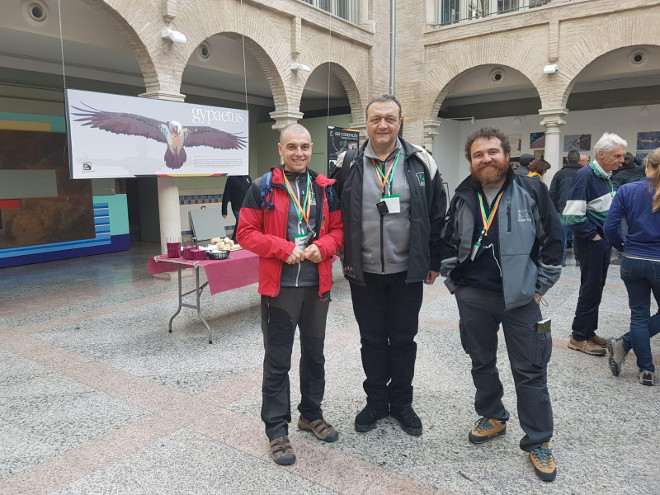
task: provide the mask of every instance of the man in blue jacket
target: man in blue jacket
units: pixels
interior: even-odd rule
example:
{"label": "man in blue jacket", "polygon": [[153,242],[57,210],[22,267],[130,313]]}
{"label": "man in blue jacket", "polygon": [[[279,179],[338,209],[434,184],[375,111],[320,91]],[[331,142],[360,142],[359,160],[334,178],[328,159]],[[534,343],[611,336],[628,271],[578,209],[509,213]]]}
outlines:
{"label": "man in blue jacket", "polygon": [[623,163],[627,142],[615,134],[605,133],[594,146],[595,160],[578,171],[573,180],[570,194],[563,213],[564,220],[573,234],[575,252],[580,263],[581,275],[581,284],[568,347],[593,356],[605,356],[607,340],[597,335],[599,307],[610,261],[611,246],[604,237],[603,226],[615,193],[615,186],[611,180],[612,173]]}
{"label": "man in blue jacket", "polygon": [[519,420],[525,435],[520,442],[520,447],[529,454],[537,476],[546,482],[556,478],[556,466],[548,443],[553,433],[553,416],[547,384],[547,368],[552,348],[549,320],[543,321],[539,306],[542,296],[560,277],[563,246],[562,226],[552,204],[546,186],[536,180],[516,175],[509,167],[510,143],[499,129],[483,128],[468,136],[464,152],[470,164],[471,175],[458,186],[451,204],[443,237],[442,273],[450,290],[456,297],[460,318],[459,327],[462,346],[471,357],[473,381],[476,389],[475,410],[480,417],[468,436],[470,442],[480,444],[505,433],[509,413],[502,402],[503,388],[496,365],[499,326],[502,325],[516,390]]}

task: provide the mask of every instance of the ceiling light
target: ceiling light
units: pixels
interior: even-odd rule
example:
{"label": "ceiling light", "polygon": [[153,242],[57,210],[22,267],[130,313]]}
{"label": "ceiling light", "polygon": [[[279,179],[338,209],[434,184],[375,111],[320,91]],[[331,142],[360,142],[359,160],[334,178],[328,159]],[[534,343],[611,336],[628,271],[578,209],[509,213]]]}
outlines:
{"label": "ceiling light", "polygon": [[185,35],[179,31],[173,30],[166,27],[162,29],[162,39],[168,39],[175,43],[185,44],[188,41]]}
{"label": "ceiling light", "polygon": [[297,63],[292,63],[289,68],[293,71],[297,71],[299,70],[305,72],[311,72],[311,68],[308,66],[303,64]]}

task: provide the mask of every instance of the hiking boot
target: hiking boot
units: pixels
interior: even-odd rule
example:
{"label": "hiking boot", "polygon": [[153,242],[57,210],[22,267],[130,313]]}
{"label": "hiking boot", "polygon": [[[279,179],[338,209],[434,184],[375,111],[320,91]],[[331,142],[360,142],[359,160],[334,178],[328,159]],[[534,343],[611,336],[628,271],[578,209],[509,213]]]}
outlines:
{"label": "hiking boot", "polygon": [[654,386],[655,378],[655,373],[648,370],[644,370],[639,372],[639,380],[640,384],[648,386]]}
{"label": "hiking boot", "polygon": [[355,430],[359,432],[367,432],[371,430],[375,427],[378,420],[387,417],[389,413],[386,409],[378,409],[374,406],[368,403],[367,404],[364,409],[357,414],[355,421]]}
{"label": "hiking boot", "polygon": [[605,348],[607,344],[607,339],[606,339],[595,334],[594,335],[594,336],[589,339],[588,340],[592,343],[598,346]]}
{"label": "hiking boot", "polygon": [[289,440],[287,436],[274,438],[270,442],[270,455],[274,462],[280,465],[290,465],[295,462],[296,458]]}
{"label": "hiking boot", "polygon": [[326,422],[323,418],[312,421],[308,421],[301,416],[300,415],[298,423],[298,428],[302,430],[312,432],[317,439],[330,443],[337,440],[339,435],[338,431],[333,426]]}
{"label": "hiking boot", "polygon": [[607,348],[610,354],[609,360],[609,366],[611,371],[614,376],[619,376],[621,369],[621,367],[625,360],[628,352],[624,350],[624,344],[622,338],[610,338],[607,343]]}
{"label": "hiking boot", "polygon": [[506,434],[506,422],[495,418],[490,418],[482,417],[476,421],[475,426],[469,433],[469,441],[475,444],[480,444],[486,442],[492,438]]}
{"label": "hiking boot", "polygon": [[411,406],[407,406],[407,407],[398,412],[394,411],[390,411],[391,416],[398,421],[403,431],[412,436],[420,436],[422,433],[422,422]]}
{"label": "hiking boot", "polygon": [[548,442],[544,442],[541,446],[534,449],[528,454],[535,470],[536,475],[544,482],[550,482],[555,480],[556,476],[556,465],[551,450],[548,445]]}
{"label": "hiking boot", "polygon": [[603,356],[606,354],[606,350],[602,347],[592,342],[592,340],[578,341],[571,336],[569,340],[568,347],[572,349],[580,351],[590,355],[599,356]]}

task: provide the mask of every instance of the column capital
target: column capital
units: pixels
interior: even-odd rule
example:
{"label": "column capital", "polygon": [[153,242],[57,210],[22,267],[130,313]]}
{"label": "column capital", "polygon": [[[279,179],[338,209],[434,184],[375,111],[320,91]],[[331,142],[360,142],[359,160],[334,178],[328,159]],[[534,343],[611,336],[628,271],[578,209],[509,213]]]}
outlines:
{"label": "column capital", "polygon": [[439,134],[439,128],[442,123],[442,119],[437,117],[432,118],[423,120],[423,142],[424,148],[428,150],[432,150],[434,137]]}
{"label": "column capital", "polygon": [[302,112],[295,110],[277,110],[269,113],[270,117],[276,121],[271,127],[276,130],[280,130],[287,125],[295,123],[302,119],[304,114]]}
{"label": "column capital", "polygon": [[564,108],[559,109],[543,109],[539,110],[539,115],[543,116],[543,120],[539,123],[546,128],[546,133],[558,133],[560,132],[559,128],[567,123],[566,122],[563,117],[568,113],[568,109]]}
{"label": "column capital", "polygon": [[171,92],[165,91],[151,91],[147,92],[137,95],[140,97],[155,99],[166,100],[170,101],[183,102],[185,99],[185,95],[178,93]]}

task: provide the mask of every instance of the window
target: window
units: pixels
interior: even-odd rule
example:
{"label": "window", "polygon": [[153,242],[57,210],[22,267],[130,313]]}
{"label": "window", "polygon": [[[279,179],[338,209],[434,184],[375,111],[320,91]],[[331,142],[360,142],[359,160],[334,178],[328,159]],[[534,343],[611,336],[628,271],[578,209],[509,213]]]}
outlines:
{"label": "window", "polygon": [[302,0],[302,1],[350,22],[356,24],[359,22],[359,0]]}
{"label": "window", "polygon": [[[542,6],[550,2],[552,0],[435,0],[436,10],[436,25],[439,27],[472,20],[495,16],[501,14],[526,10]],[[328,2],[333,0],[323,0]]]}

